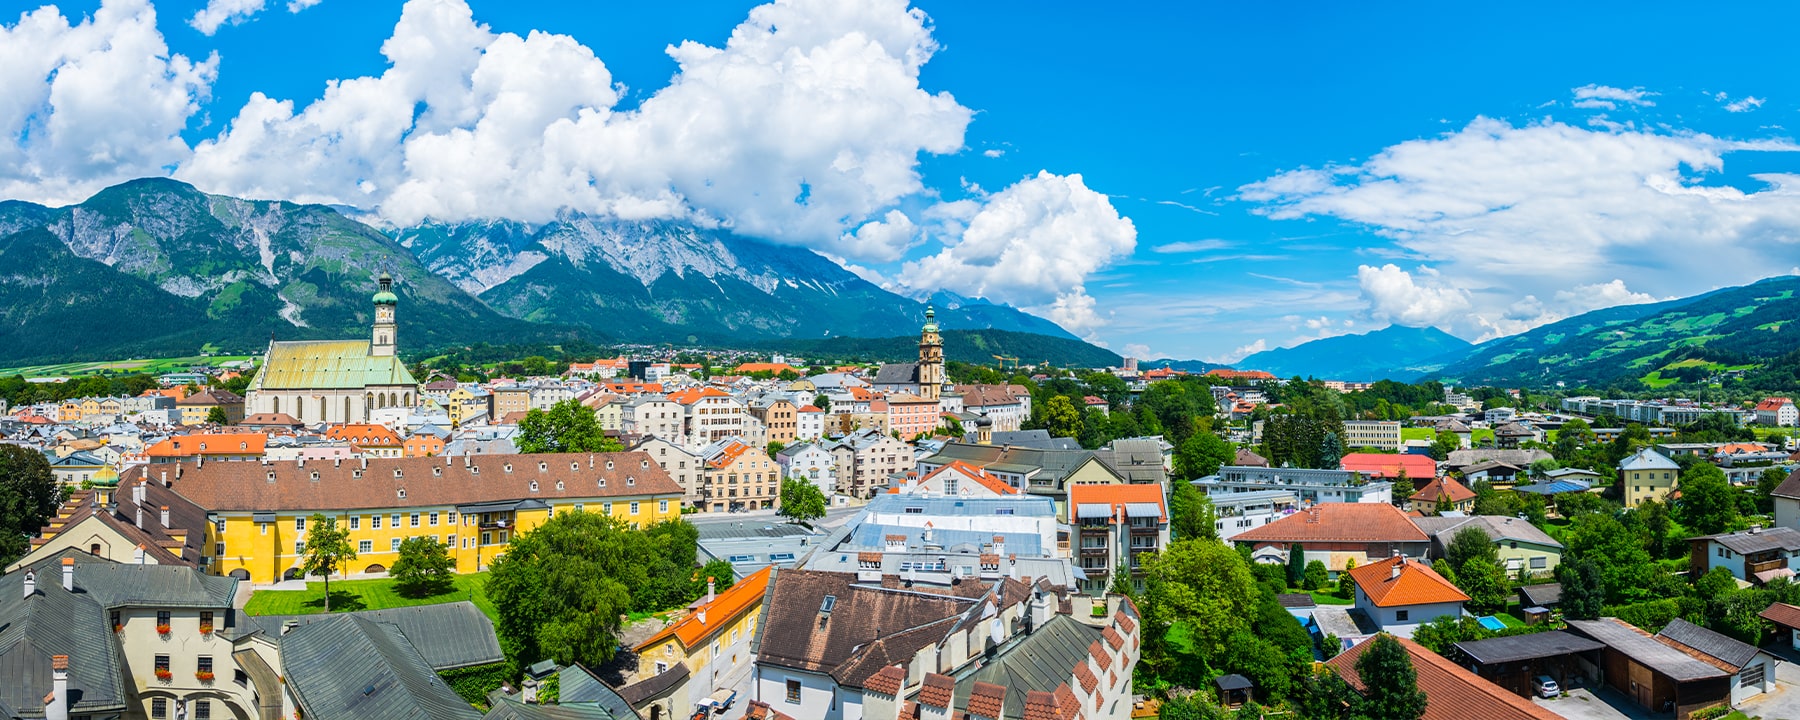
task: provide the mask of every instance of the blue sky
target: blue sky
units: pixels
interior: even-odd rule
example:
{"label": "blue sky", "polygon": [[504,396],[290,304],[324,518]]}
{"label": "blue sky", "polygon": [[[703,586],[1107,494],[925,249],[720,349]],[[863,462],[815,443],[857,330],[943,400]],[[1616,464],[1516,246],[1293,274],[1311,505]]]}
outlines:
{"label": "blue sky", "polygon": [[[1510,6],[1504,10],[1419,3],[1360,6],[914,2],[924,21],[897,4],[784,2],[740,41],[731,38],[758,2],[526,3],[468,0],[469,21],[454,0],[395,2],[212,0],[214,26],[197,0],[57,2],[62,18],[20,21],[41,3],[12,3],[0,17],[17,49],[54,48],[60,63],[0,71],[7,88],[69,86],[0,103],[0,124],[16,137],[0,185],[6,196],[64,203],[119,177],[171,173],[211,191],[374,205],[399,224],[424,216],[541,216],[559,203],[626,214],[687,215],[826,253],[870,278],[909,293],[944,288],[1028,307],[1122,353],[1231,361],[1250,351],[1395,324],[1437,326],[1473,341],[1508,334],[1597,307],[1679,296],[1795,271],[1800,262],[1800,181],[1792,181],[1800,106],[1787,47],[1800,10],[1776,3],[1704,11],[1672,4]],[[523,131],[480,136],[479,120],[504,118],[505,101],[442,100],[442,85],[471,77],[512,79],[522,91],[560,96]],[[104,110],[83,107],[72,67],[148,78],[93,95],[119,98]],[[437,48],[405,79],[382,45],[400,37]],[[573,140],[544,128],[591,106],[607,117]],[[497,163],[519,167],[505,187],[443,181]],[[796,71],[798,57],[852,78],[868,76],[855,93]],[[356,117],[392,115],[399,97],[400,125],[353,142]],[[328,80],[370,78],[366,96],[323,100]],[[571,190],[535,161],[550,155],[588,180]],[[127,150],[83,155],[85,132]],[[83,29],[131,52],[100,58]],[[792,133],[766,118],[832,118]],[[264,138],[236,131],[253,117],[274,129]],[[667,139],[692,122],[717,124],[691,138]],[[876,39],[873,48],[835,43],[847,35]],[[692,40],[680,64],[666,49]]]}

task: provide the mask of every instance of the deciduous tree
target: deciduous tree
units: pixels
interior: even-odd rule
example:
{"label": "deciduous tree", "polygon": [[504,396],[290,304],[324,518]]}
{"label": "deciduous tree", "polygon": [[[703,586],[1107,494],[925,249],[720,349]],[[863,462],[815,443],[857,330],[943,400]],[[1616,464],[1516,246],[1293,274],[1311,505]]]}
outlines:
{"label": "deciduous tree", "polygon": [[1230,444],[1211,432],[1196,432],[1178,446],[1174,460],[1176,475],[1178,480],[1191,480],[1215,474],[1221,466],[1231,463],[1235,458],[1235,454]]}
{"label": "deciduous tree", "polygon": [[826,511],[827,502],[821,490],[810,481],[804,478],[789,478],[782,481],[778,514],[795,522],[803,523],[823,517]]}
{"label": "deciduous tree", "polygon": [[1052,437],[1065,437],[1074,438],[1080,435],[1082,427],[1082,420],[1080,412],[1066,396],[1058,395],[1050,398],[1043,408],[1043,419],[1044,427]]}
{"label": "deciduous tree", "polygon": [[416,598],[442,594],[452,589],[456,563],[448,554],[444,545],[433,536],[415,536],[405,539],[400,545],[398,558],[389,569],[397,590],[404,596]]}
{"label": "deciduous tree", "polygon": [[1679,482],[1681,497],[1678,502],[1683,524],[1698,534],[1712,534],[1724,532],[1740,518],[1736,500],[1737,490],[1732,487],[1721,470],[1710,463],[1700,463],[1682,474]]}
{"label": "deciduous tree", "polygon": [[0,566],[10,563],[27,552],[27,537],[35,535],[55,513],[66,494],[56,481],[46,457],[35,450],[20,445],[0,444]]}
{"label": "deciduous tree", "polygon": [[1408,651],[1392,636],[1382,633],[1368,641],[1371,645],[1354,663],[1363,687],[1362,698],[1357,704],[1357,716],[1387,720],[1418,720],[1423,716],[1427,703],[1426,694],[1418,687],[1416,673]]}
{"label": "deciduous tree", "polygon": [[324,579],[324,612],[330,612],[330,595],[329,584],[331,575],[340,572],[345,564],[358,558],[355,549],[349,540],[349,530],[338,527],[335,518],[316,513],[308,519],[302,559],[302,571],[304,575],[321,575]]}
{"label": "deciduous tree", "polygon": [[1173,480],[1170,496],[1171,529],[1176,539],[1196,539],[1217,540],[1216,516],[1210,498],[1189,483]]}
{"label": "deciduous tree", "polygon": [[521,453],[600,452],[617,452],[623,449],[619,442],[605,435],[593,411],[577,400],[572,399],[557,403],[548,411],[533,409],[520,421],[515,443]]}

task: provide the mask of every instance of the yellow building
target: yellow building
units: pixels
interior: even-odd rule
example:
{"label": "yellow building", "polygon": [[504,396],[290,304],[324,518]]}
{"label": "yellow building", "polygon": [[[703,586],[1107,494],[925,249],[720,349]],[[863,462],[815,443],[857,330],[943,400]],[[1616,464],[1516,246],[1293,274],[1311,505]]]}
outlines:
{"label": "yellow building", "polygon": [[[535,528],[557,512],[602,512],[639,526],[680,518],[682,488],[644,453],[494,455],[281,462],[204,462],[156,466],[155,482],[165,477],[174,491],[207,512],[201,566],[212,575],[230,575],[259,584],[299,577],[306,530],[313,514],[325,514],[347,530],[358,555],[345,574],[382,574],[397,559],[400,542],[414,536],[432,537],[447,546],[459,573],[482,571],[503,551],[513,534]],[[127,480],[143,476],[140,467]]]}
{"label": "yellow building", "polygon": [[657,717],[651,706],[662,706],[661,718],[680,718],[679,710],[686,710],[718,689],[730,687],[739,679],[740,671],[755,660],[749,646],[756,634],[762,603],[772,572],[771,565],[753,573],[719,594],[709,593],[691,605],[687,614],[634,648],[639,664],[630,684],[645,683],[643,689],[655,689],[638,710],[643,717]]}
{"label": "yellow building", "polygon": [[1665,501],[1677,482],[1680,469],[1676,462],[1649,448],[1643,448],[1621,461],[1619,468],[1619,483],[1623,491],[1622,496],[1626,507],[1636,507],[1647,500]]}

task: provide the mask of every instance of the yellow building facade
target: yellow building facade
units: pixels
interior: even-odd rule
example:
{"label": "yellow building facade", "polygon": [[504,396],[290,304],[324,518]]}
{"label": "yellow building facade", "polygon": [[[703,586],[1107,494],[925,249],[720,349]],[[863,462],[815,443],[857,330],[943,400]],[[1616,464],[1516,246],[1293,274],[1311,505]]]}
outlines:
{"label": "yellow building facade", "polygon": [[643,453],[595,453],[424,457],[266,463],[252,462],[177,464],[168,474],[171,489],[207,511],[206,534],[201,565],[209,574],[230,575],[259,585],[299,577],[307,528],[316,513],[333,518],[357,551],[357,559],[346,566],[345,574],[384,573],[398,557],[398,547],[407,537],[426,536],[443,543],[460,573],[481,572],[503,551],[514,534],[531,530],[561,512],[604,512],[633,525],[643,526],[680,518],[682,489]]}
{"label": "yellow building facade", "polygon": [[[658,694],[653,704],[667,704],[660,716],[667,718],[682,717],[675,711],[688,709],[718,689],[730,687],[754,660],[750,647],[756,634],[764,596],[773,571],[771,566],[750,574],[724,591],[699,599],[689,607],[687,614],[634,648],[639,664],[630,684],[648,681],[666,673],[686,670],[686,678]],[[648,708],[639,708],[640,714],[648,717],[652,715]]]}

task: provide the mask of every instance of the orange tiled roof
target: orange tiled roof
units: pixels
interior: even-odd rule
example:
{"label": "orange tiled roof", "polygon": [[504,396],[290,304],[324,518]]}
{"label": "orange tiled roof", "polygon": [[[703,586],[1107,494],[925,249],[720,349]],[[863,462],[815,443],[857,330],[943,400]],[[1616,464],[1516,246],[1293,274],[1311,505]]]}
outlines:
{"label": "orange tiled roof", "polygon": [[1221,368],[1209,371],[1206,375],[1215,376],[1229,380],[1269,380],[1276,379],[1274,375],[1265,371],[1255,370],[1241,371]]}
{"label": "orange tiled roof", "polygon": [[403,441],[394,431],[382,425],[374,424],[348,424],[333,426],[327,429],[325,435],[328,439],[347,442],[366,447],[385,447],[402,445]]}
{"label": "orange tiled roof", "polygon": [[1770,411],[1777,411],[1783,406],[1792,403],[1791,399],[1784,397],[1771,397],[1763,400],[1756,407],[1757,410]]}
{"label": "orange tiled roof", "polygon": [[707,461],[712,468],[723,468],[728,466],[750,449],[748,445],[740,442],[734,442],[722,448],[719,455]]}
{"label": "orange tiled roof", "polygon": [[933,471],[925,476],[922,480],[928,480],[948,470],[953,470],[972,479],[988,489],[1000,495],[1018,494],[1020,491],[999,478],[988,473],[984,469],[973,466],[960,460],[956,460]]}
{"label": "orange tiled roof", "polygon": [[1321,503],[1260,527],[1247,530],[1233,537],[1233,542],[1277,542],[1281,543],[1352,542],[1427,542],[1430,538],[1407,518],[1402,511],[1387,503]]}
{"label": "orange tiled roof", "polygon": [[[1412,658],[1419,689],[1424,690],[1429,700],[1421,720],[1467,720],[1472,717],[1487,720],[1557,720],[1559,716],[1462,668],[1410,640],[1396,637]],[[1361,690],[1363,685],[1355,669],[1355,662],[1371,645],[1365,641],[1326,662],[1355,689]]]}
{"label": "orange tiled roof", "polygon": [[692,387],[668,395],[668,399],[683,405],[690,405],[710,397],[731,397],[730,393],[716,388],[706,387]]}
{"label": "orange tiled roof", "polygon": [[[762,601],[771,575],[772,566],[768,566],[744,578],[718,594],[711,603],[697,607],[685,617],[665,628],[638,645],[633,651],[640,652],[672,636],[677,637],[686,649],[698,647],[715,632],[730,626],[745,612]],[[701,619],[701,610],[705,610],[705,619]]]}
{"label": "orange tiled roof", "polygon": [[1760,453],[1768,451],[1767,447],[1759,444],[1749,443],[1732,443],[1723,446],[1718,449],[1715,454],[1722,455],[1728,455],[1750,453]]}
{"label": "orange tiled roof", "polygon": [[189,457],[199,455],[262,455],[266,447],[267,435],[259,433],[217,433],[181,435],[170,437],[147,448],[144,453],[151,457]]}
{"label": "orange tiled roof", "polygon": [[756,362],[739,364],[734,370],[736,374],[743,375],[758,372],[771,372],[777,374],[786,371],[792,371],[797,373],[804,374],[803,370],[794,367],[786,363],[766,363]]}
{"label": "orange tiled roof", "polygon": [[[1358,567],[1349,571],[1357,587],[1378,607],[1395,607],[1435,603],[1464,602],[1470,598],[1454,585],[1423,563],[1403,558],[1394,558]],[[1397,565],[1400,569],[1398,576],[1392,571]]]}
{"label": "orange tiled roof", "polygon": [[1435,477],[1437,468],[1435,461],[1430,456],[1410,454],[1350,453],[1343,456],[1341,460],[1341,468],[1345,470],[1356,471],[1373,478],[1395,479],[1404,471],[1410,479],[1419,479]]}
{"label": "orange tiled roof", "polygon": [[1071,508],[1084,504],[1107,504],[1113,506],[1113,514],[1115,518],[1124,517],[1124,505],[1128,503],[1156,503],[1161,513],[1160,518],[1165,523],[1168,519],[1168,511],[1160,484],[1074,484],[1068,488],[1068,504]]}

